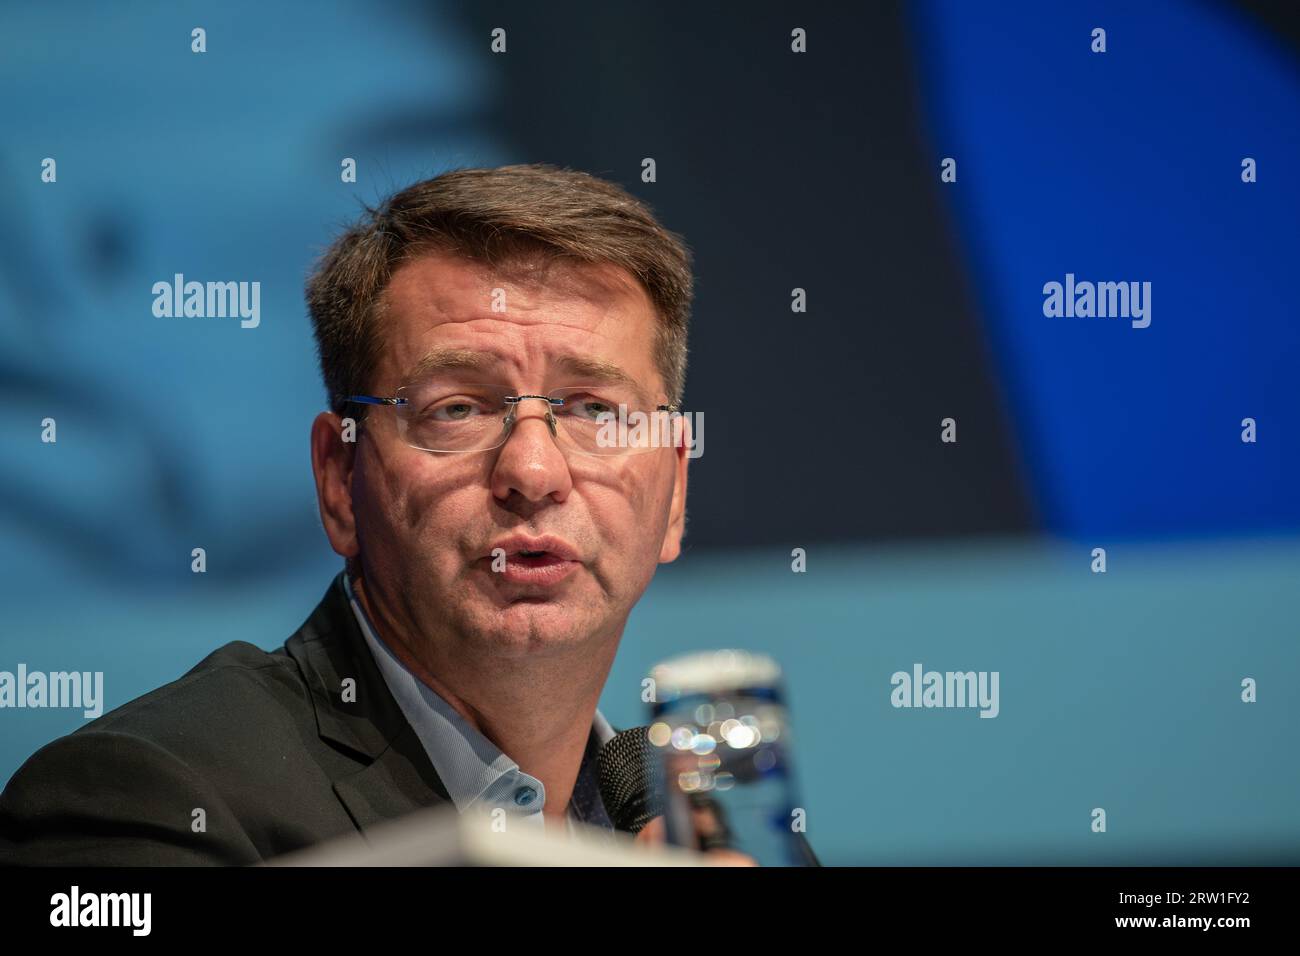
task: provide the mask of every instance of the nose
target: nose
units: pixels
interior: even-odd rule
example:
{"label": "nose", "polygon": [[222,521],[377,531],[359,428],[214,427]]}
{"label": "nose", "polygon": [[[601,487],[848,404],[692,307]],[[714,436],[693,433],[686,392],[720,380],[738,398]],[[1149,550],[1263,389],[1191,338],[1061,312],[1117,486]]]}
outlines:
{"label": "nose", "polygon": [[513,423],[506,441],[498,451],[491,477],[492,492],[499,501],[508,506],[513,502],[526,502],[532,505],[542,504],[548,499],[562,503],[572,489],[572,478],[566,458],[557,443],[556,425],[549,406],[544,399],[525,399],[512,407]]}

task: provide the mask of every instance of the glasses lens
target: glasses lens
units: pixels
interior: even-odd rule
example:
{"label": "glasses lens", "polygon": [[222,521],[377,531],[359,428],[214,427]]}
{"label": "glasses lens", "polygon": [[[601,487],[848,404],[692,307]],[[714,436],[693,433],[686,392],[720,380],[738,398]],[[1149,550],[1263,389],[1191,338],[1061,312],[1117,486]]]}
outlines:
{"label": "glasses lens", "polygon": [[633,387],[592,385],[561,388],[550,393],[552,398],[563,399],[563,405],[553,408],[565,444],[583,454],[609,457],[642,453],[673,445],[680,428],[679,415],[661,410]]}
{"label": "glasses lens", "polygon": [[[397,389],[396,396],[406,401],[396,407],[399,434],[406,443],[417,449],[436,452],[472,452],[500,447],[508,436],[513,421],[528,413],[524,404],[507,403],[506,398],[520,395],[512,386],[460,382],[443,378],[432,378]],[[541,412],[554,418],[557,441],[567,448],[585,455],[608,457],[636,454],[674,445],[681,438],[680,414],[660,410],[633,386],[568,386],[548,393],[557,404],[538,399],[545,407]]]}
{"label": "glasses lens", "polygon": [[403,440],[416,449],[445,452],[463,452],[489,449],[501,444],[506,434],[506,420],[511,410],[504,400],[512,392],[506,386],[462,383],[443,378],[419,382],[399,389],[396,397],[406,399],[406,404],[397,406],[398,421]]}

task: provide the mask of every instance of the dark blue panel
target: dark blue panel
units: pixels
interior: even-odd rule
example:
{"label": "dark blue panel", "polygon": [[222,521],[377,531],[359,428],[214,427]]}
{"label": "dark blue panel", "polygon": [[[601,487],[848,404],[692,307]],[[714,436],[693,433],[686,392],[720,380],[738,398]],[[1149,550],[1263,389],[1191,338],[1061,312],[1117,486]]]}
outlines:
{"label": "dark blue panel", "polygon": [[[1049,531],[1082,536],[1262,532],[1300,526],[1297,365],[1300,337],[1295,294],[1297,224],[1300,220],[1300,72],[1290,49],[1228,6],[1183,3],[1041,4],[975,4],[957,0],[935,0],[913,7],[936,171],[941,156],[958,159],[958,182],[945,187],[957,215],[1040,508]],[[1084,281],[1151,281],[1151,325],[1141,329],[1122,319],[1044,317],[1044,284],[1069,273]],[[1247,416],[1258,421],[1258,443],[1242,443],[1240,422]],[[1241,182],[1243,157],[1257,159],[1259,182]],[[1107,31],[1107,53],[1090,50],[1095,26]]]}

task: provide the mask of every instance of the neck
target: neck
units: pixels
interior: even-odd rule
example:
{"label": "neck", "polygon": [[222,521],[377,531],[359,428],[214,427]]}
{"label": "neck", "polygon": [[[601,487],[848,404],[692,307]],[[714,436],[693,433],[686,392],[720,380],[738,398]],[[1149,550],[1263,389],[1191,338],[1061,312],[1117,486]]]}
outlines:
{"label": "neck", "polygon": [[370,587],[360,575],[350,577],[355,596],[377,629],[377,635],[412,674],[443,698],[457,713],[519,765],[521,770],[541,780],[547,796],[543,816],[562,825],[588,739],[599,697],[612,665],[622,628],[597,643],[599,653],[586,644],[568,653],[489,659],[480,654],[458,653],[463,647],[453,636],[424,633],[403,617],[398,603],[389,602],[381,587]]}

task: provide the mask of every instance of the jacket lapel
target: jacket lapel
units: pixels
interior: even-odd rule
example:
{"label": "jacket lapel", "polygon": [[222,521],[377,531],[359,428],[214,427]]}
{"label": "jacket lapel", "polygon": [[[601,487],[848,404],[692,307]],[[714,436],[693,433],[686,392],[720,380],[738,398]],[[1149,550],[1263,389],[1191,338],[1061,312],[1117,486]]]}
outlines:
{"label": "jacket lapel", "polygon": [[372,763],[352,775],[335,781],[332,788],[360,830],[364,831],[375,824],[403,816],[418,809],[450,801],[448,794],[436,773],[413,729],[408,725]]}
{"label": "jacket lapel", "polygon": [[359,830],[450,799],[420,741],[393,698],[369,650],[348,600],[340,571],[307,622],[286,643],[286,652],[297,662],[309,689],[320,737],[353,753],[361,768],[332,781],[334,790]]}

